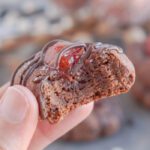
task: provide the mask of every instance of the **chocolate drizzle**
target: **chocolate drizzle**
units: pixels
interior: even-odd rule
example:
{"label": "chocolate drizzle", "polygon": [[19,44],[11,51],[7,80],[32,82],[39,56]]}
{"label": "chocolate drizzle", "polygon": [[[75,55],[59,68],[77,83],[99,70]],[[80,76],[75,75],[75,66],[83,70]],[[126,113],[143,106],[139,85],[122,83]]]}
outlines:
{"label": "chocolate drizzle", "polygon": [[[44,58],[47,51],[49,47],[51,47],[60,41],[64,41],[62,40],[56,40],[49,42],[42,50],[42,51],[38,57],[36,58],[35,56],[37,55],[32,56],[31,58],[27,60],[18,67],[14,74],[12,79],[11,84],[12,86],[14,83],[15,77],[21,67],[25,64],[29,62],[28,66],[27,67],[23,72],[21,75],[21,78],[19,84],[26,86],[27,81],[28,79],[31,75],[35,69],[44,64]],[[58,68],[58,66],[61,56],[66,52],[73,48],[82,47],[83,47],[86,52],[87,46],[85,43],[79,42],[75,42],[77,43],[73,43],[66,47],[62,49],[60,53],[59,53],[56,61],[56,65],[55,66],[57,70]]]}
{"label": "chocolate drizzle", "polygon": [[94,48],[97,49],[101,49],[101,51],[113,51],[113,50],[117,52],[118,53],[123,53],[123,49],[114,45],[110,44],[104,44],[100,42],[99,42],[95,44]]}
{"label": "chocolate drizzle", "polygon": [[55,40],[50,42],[42,49],[42,53],[41,56],[37,57],[36,61],[35,59],[34,61],[35,55],[31,57],[31,58],[27,60],[18,67],[15,72],[12,78],[11,85],[15,85],[14,84],[15,77],[21,67],[25,64],[33,60],[33,62],[29,63],[29,64],[26,69],[25,69],[21,75],[21,78],[19,84],[23,85],[25,86],[28,79],[34,70],[38,67],[43,64],[44,57],[47,50],[47,49],[57,43],[59,40]]}
{"label": "chocolate drizzle", "polygon": [[85,46],[86,44],[86,48],[85,52],[80,58],[79,62],[75,65],[74,66],[71,71],[73,75],[74,72],[74,75],[83,64],[85,60],[89,58],[90,54],[91,54],[92,48],[93,47],[92,44],[86,43]]}
{"label": "chocolate drizzle", "polygon": [[[11,86],[15,84],[14,83],[16,75],[21,67],[28,62],[34,59],[35,56],[32,56],[32,57],[25,61],[17,68],[12,77],[11,83],[10,84]],[[22,79],[22,74],[21,77]],[[21,79],[20,80],[21,82]]]}
{"label": "chocolate drizzle", "polygon": [[[54,69],[59,70],[59,66],[60,60],[63,54],[71,49],[76,48],[84,48],[84,52],[79,61],[72,69],[71,67],[71,71],[76,72],[74,71],[78,69],[77,68],[83,64],[84,60],[88,58],[90,55],[92,48],[97,49],[103,48],[102,49],[102,51],[112,50],[116,50],[118,53],[122,53],[123,52],[122,49],[112,45],[104,44],[103,44],[99,42],[95,44],[84,43],[79,41],[74,43],[73,43],[68,46],[67,46],[60,51],[57,57]],[[51,47],[57,43],[64,40],[53,40],[44,46],[41,53],[39,53],[39,56],[35,55],[31,57],[31,58],[27,60],[18,67],[14,74],[12,78],[11,84],[13,86],[16,75],[21,67],[25,64],[28,63],[27,68],[22,72],[19,83],[20,84],[25,86],[29,77],[30,77],[34,70],[40,66],[42,66],[44,63],[44,59],[47,51],[49,47]]]}
{"label": "chocolate drizzle", "polygon": [[34,63],[28,71],[26,75],[23,80],[22,85],[26,85],[28,79],[31,75],[35,69],[44,64],[44,58],[47,51],[49,47],[51,47],[57,43],[58,41],[59,43],[59,40],[55,40],[50,42],[42,49],[42,52],[41,56],[39,58],[38,62]]}

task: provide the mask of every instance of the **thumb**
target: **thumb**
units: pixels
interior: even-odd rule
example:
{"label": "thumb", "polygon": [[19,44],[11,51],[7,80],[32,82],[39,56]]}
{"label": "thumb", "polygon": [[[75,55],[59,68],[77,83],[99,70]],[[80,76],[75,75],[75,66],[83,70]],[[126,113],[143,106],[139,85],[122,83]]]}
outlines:
{"label": "thumb", "polygon": [[24,87],[17,85],[16,86],[8,87],[8,88],[2,97],[0,101],[0,149],[7,150],[26,150],[28,146],[36,128],[38,120],[38,108],[36,100],[32,93],[27,89]]}

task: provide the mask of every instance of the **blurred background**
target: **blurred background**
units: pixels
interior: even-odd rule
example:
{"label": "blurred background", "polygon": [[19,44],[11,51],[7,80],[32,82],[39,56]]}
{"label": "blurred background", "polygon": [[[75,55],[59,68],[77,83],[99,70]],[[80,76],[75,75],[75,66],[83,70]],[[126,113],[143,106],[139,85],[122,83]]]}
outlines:
{"label": "blurred background", "polygon": [[120,96],[115,97],[96,103],[93,113],[82,123],[53,144],[46,148],[46,150],[127,150],[150,150],[150,129],[150,63],[150,0],[67,0],[4,0],[0,0],[0,85],[1,85],[10,80],[12,73],[22,61],[41,49],[46,42],[55,39],[65,39],[71,41],[81,40],[89,42],[96,41],[106,42],[120,46],[124,48],[125,52],[135,65],[137,77],[135,84],[130,93]]}

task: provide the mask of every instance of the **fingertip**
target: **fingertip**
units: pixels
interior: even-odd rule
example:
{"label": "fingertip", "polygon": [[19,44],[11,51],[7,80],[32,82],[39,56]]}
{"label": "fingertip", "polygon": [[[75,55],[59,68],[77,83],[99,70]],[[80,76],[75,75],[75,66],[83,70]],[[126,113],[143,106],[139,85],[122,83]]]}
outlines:
{"label": "fingertip", "polygon": [[24,95],[28,96],[34,99],[35,99],[35,97],[31,91],[27,88],[25,86],[19,85],[13,85],[13,89],[14,87],[15,89],[20,91],[24,93]]}
{"label": "fingertip", "polygon": [[26,88],[22,86],[16,85],[7,88],[6,92],[4,92],[4,94],[1,99],[0,108],[0,135],[4,141],[0,143],[5,149],[9,149],[13,147],[12,149],[27,149],[27,148],[36,129],[38,121],[38,107],[36,99],[32,92],[30,91]]}
{"label": "fingertip", "polygon": [[13,88],[14,88],[20,92],[24,95],[27,100],[28,98],[29,104],[30,102],[31,107],[34,107],[34,109],[38,110],[38,105],[37,100],[33,93],[27,88],[23,86],[19,85],[14,85]]}
{"label": "fingertip", "polygon": [[14,88],[23,94],[25,98],[29,104],[29,108],[28,115],[27,119],[30,120],[34,120],[34,123],[31,123],[31,127],[33,124],[33,128],[38,122],[39,114],[39,109],[36,97],[35,97],[31,91],[27,88],[23,86],[19,85],[14,85],[13,88]]}

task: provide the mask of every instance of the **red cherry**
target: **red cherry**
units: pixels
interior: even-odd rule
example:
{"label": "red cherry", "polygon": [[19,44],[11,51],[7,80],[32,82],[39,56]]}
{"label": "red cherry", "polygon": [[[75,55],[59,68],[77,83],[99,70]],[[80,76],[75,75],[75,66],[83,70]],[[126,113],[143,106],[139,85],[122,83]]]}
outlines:
{"label": "red cherry", "polygon": [[68,61],[68,58],[63,56],[62,56],[60,60],[59,67],[61,70],[66,71],[69,69],[70,65]]}
{"label": "red cherry", "polygon": [[64,56],[61,56],[59,64],[59,69],[63,71],[67,71],[73,67],[73,65],[77,64],[80,58],[83,53],[83,48],[74,48],[72,49],[69,50],[71,51],[67,51],[67,52],[62,55]]}

